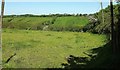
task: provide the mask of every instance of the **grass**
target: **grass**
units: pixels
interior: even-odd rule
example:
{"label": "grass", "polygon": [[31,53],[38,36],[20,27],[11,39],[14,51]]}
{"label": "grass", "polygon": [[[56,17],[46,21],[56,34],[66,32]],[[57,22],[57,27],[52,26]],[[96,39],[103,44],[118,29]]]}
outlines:
{"label": "grass", "polygon": [[78,28],[84,27],[87,23],[88,25],[89,21],[87,17],[80,16],[82,17],[76,16],[70,16],[72,17],[68,16],[70,17],[58,17],[54,23],[54,25],[52,26],[59,27],[67,28],[72,27],[70,28],[75,27],[80,27]]}
{"label": "grass", "polygon": [[89,21],[87,17],[83,16],[68,16],[70,17],[64,16],[66,17],[56,17],[58,18],[54,17],[6,17],[2,20],[4,20],[3,27],[4,28],[10,28],[15,29],[13,28],[20,29],[24,29],[28,30],[26,29],[37,30],[44,30],[42,29],[46,26],[49,26],[49,29],[47,30],[51,30],[58,31],[56,30],[63,31],[73,31],[77,30],[78,31],[84,27],[85,25],[89,23]]}
{"label": "grass", "polygon": [[58,23],[58,25],[62,25],[67,26],[69,22],[69,25],[73,25],[84,26],[87,24],[88,24],[88,18],[86,17],[80,16],[82,17],[76,16],[78,17],[74,16],[70,16],[72,17],[58,17],[56,21],[55,22],[56,26]]}
{"label": "grass", "polygon": [[[93,34],[89,33],[71,32],[66,32],[46,31],[23,30],[11,29],[3,29],[2,37],[3,55],[3,60],[2,60],[4,64],[3,65],[4,68],[59,68],[63,67],[60,65],[63,63],[67,63],[66,58],[67,57],[70,55],[81,56],[86,56],[86,55],[82,53],[85,52],[93,48],[96,48],[105,44],[106,42],[106,36],[104,35]],[[5,62],[12,54],[16,53],[16,57],[15,55],[6,65]]]}
{"label": "grass", "polygon": [[30,28],[33,29],[37,29],[37,26],[42,25],[42,23],[44,23],[48,21],[51,21],[52,19],[52,17],[9,17],[2,19],[4,20],[3,27],[6,28],[13,28],[22,29],[26,29]]}

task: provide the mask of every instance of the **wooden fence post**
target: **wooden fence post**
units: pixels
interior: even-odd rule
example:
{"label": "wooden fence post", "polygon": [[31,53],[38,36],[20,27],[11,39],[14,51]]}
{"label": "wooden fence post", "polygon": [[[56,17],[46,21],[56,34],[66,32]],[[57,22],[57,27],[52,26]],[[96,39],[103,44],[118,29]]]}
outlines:
{"label": "wooden fence post", "polygon": [[0,69],[2,69],[2,26],[3,20],[4,8],[4,4],[5,4],[4,0],[2,0],[1,9],[1,10],[0,23]]}

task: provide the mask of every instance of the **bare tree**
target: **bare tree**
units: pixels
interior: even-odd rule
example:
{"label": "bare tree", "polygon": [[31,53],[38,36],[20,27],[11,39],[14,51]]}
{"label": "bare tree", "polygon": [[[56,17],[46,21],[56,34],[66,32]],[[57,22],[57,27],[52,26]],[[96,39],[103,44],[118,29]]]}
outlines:
{"label": "bare tree", "polygon": [[102,1],[100,0],[101,9],[102,13],[101,12],[102,16],[102,22],[104,25],[104,14]]}

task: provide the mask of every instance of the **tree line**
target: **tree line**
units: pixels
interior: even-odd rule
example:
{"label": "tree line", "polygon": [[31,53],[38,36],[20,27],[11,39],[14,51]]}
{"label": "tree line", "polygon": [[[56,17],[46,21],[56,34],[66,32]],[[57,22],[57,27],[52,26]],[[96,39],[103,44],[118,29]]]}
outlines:
{"label": "tree line", "polygon": [[63,14],[55,14],[43,15],[39,15],[29,14],[17,15],[4,15],[4,19],[6,17],[52,17],[57,16],[58,17],[71,16],[86,16],[90,14],[69,14],[65,13]]}

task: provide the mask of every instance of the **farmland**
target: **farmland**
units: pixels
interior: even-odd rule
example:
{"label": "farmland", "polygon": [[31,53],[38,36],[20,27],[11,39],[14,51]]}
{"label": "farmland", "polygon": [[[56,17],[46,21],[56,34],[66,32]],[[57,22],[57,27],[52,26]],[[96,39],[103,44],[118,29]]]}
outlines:
{"label": "farmland", "polygon": [[[2,28],[3,26],[2,33],[2,51],[1,48],[2,54],[2,64],[0,63],[3,67],[4,68],[63,68],[67,69],[80,68],[87,69],[91,68],[110,69],[119,68],[120,63],[119,59],[120,59],[119,51],[120,53],[119,43],[120,39],[119,35],[120,35],[119,23],[120,17],[119,19],[120,14],[119,12],[120,4],[118,4],[113,6],[114,15],[114,23],[115,25],[113,29],[111,29],[111,24],[110,17],[112,13],[112,8],[110,12],[110,8],[111,6],[109,6],[104,9],[100,10],[100,11],[93,14],[59,14],[39,15],[26,14],[24,15],[6,15],[3,17],[3,21]],[[104,18],[103,17],[102,12],[104,12]],[[105,18],[104,22],[103,21]]]}
{"label": "farmland", "polygon": [[[86,57],[88,56],[82,53],[85,52],[86,52],[93,48],[96,48],[105,44],[106,42],[106,36],[104,35],[93,34],[89,33],[73,32],[64,31],[60,32],[52,31],[45,31],[31,30],[27,30],[9,29],[3,29],[2,38],[3,54],[3,67],[8,68],[59,68],[63,67],[60,65],[63,63],[67,63],[66,58],[67,57],[70,55],[81,56],[86,56]],[[5,63],[8,58],[12,55],[14,54],[15,53],[17,54],[7,63]]]}
{"label": "farmland", "polygon": [[19,16],[21,17],[5,17],[3,23],[4,21],[3,26],[3,28],[19,29],[32,30],[43,30],[44,28],[44,27],[48,26],[48,28],[46,28],[46,30],[59,31],[80,31],[85,25],[89,23],[89,21],[87,17],[83,16],[68,16],[58,17],[54,16],[50,17],[25,17],[21,16],[23,17]]}

